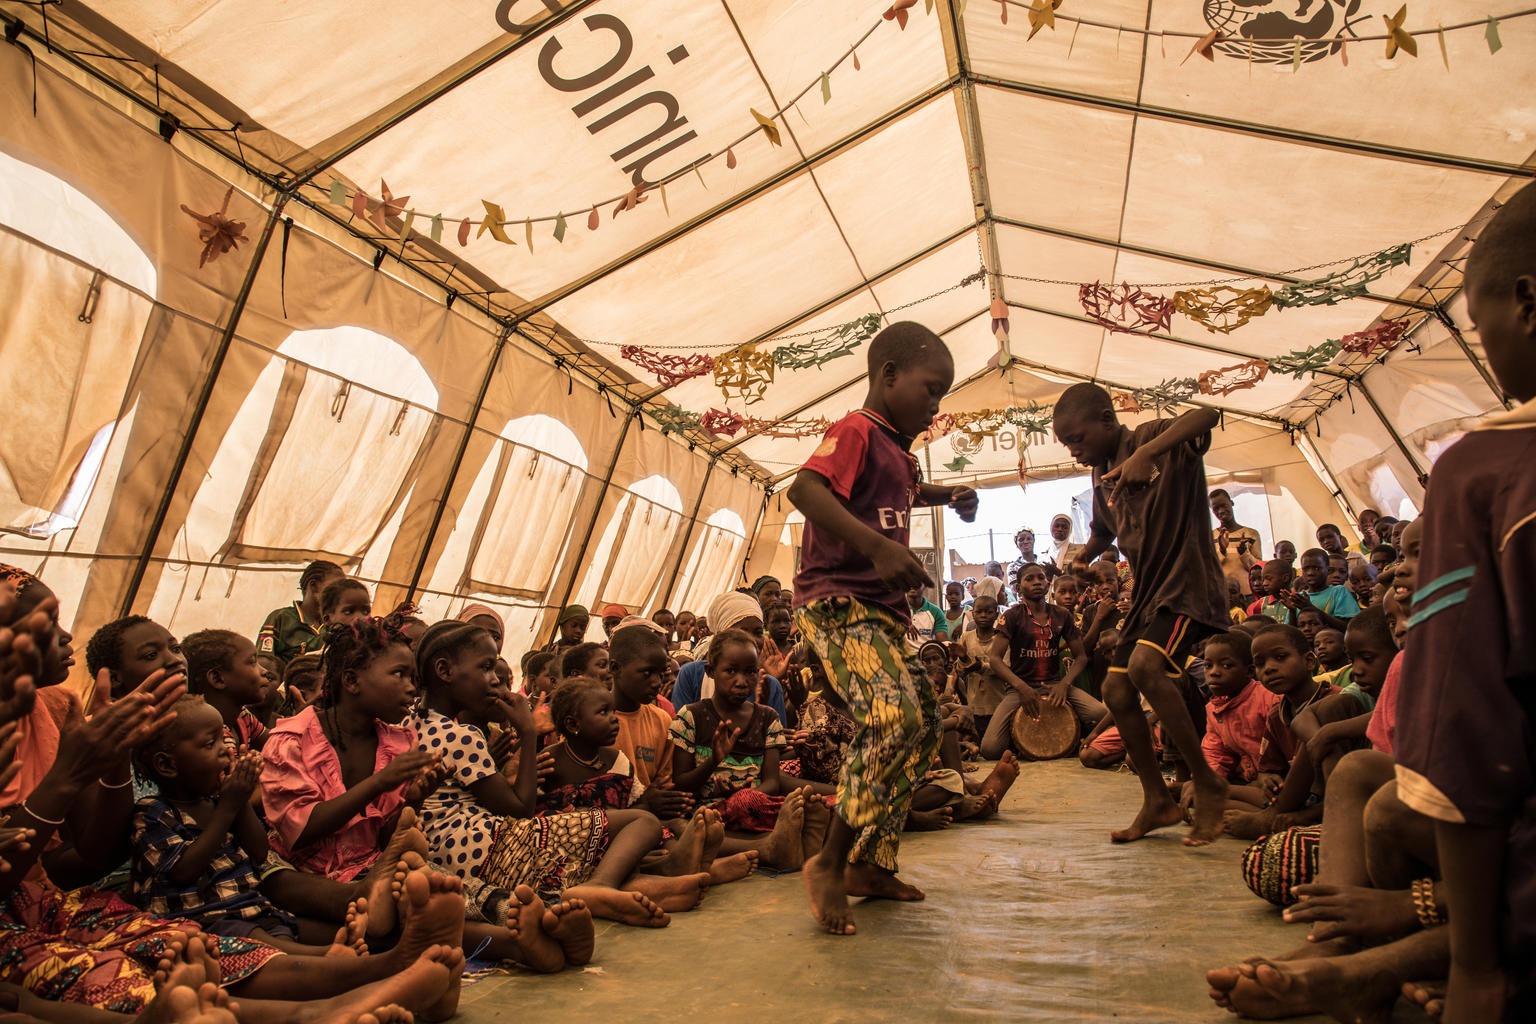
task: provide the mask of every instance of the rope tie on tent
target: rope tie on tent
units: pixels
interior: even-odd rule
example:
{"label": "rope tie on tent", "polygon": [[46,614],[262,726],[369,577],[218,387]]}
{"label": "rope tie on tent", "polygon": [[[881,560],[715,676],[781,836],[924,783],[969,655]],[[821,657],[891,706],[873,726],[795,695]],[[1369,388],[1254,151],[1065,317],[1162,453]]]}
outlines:
{"label": "rope tie on tent", "polygon": [[20,41],[19,37],[23,27],[22,22],[18,19],[14,21],[7,19],[5,23],[4,36],[5,40],[25,54],[31,64],[32,82],[32,113],[35,119],[37,115],[37,64],[35,56],[29,47]]}
{"label": "rope tie on tent", "polygon": [[350,395],[351,382],[343,380],[334,394],[330,409],[330,415],[340,424]]}
{"label": "rope tie on tent", "polygon": [[410,408],[410,403],[404,400],[392,426],[388,432],[389,436],[400,436],[405,418]]}
{"label": "rope tie on tent", "polygon": [[283,318],[287,320],[286,301],[286,267],[288,258],[290,237],[294,222],[292,217],[284,217],[280,258],[280,300]]}
{"label": "rope tie on tent", "polygon": [[78,323],[91,324],[98,304],[102,285],[103,275],[100,270],[95,270],[87,287],[81,310],[77,316]]}
{"label": "rope tie on tent", "polygon": [[539,463],[541,452],[535,450],[531,459],[528,470],[525,477],[530,480],[533,479]]}

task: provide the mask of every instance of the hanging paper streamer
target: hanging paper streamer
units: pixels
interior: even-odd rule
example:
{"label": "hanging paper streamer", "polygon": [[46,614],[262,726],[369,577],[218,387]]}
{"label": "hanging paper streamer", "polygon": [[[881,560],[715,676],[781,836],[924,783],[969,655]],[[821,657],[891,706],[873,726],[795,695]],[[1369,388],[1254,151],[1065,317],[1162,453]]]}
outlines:
{"label": "hanging paper streamer", "polygon": [[482,199],[485,215],[475,234],[476,239],[480,237],[488,231],[496,241],[509,245],[516,245],[515,241],[506,234],[503,225],[506,219],[502,207],[498,204]]}
{"label": "hanging paper streamer", "polygon": [[1385,58],[1392,60],[1400,49],[1406,52],[1417,58],[1418,50],[1416,40],[1403,27],[1407,13],[1407,8],[1405,3],[1393,16],[1382,15],[1386,28]]}
{"label": "hanging paper streamer", "polygon": [[1208,61],[1214,62],[1214,46],[1224,38],[1218,30],[1212,30],[1197,40],[1189,52],[1181,62],[1181,66],[1197,53]]}
{"label": "hanging paper streamer", "polygon": [[746,426],[761,436],[773,438],[791,438],[818,437],[824,434],[832,425],[831,421],[823,417],[777,420],[769,420],[747,417]]}
{"label": "hanging paper streamer", "polygon": [[1269,364],[1264,359],[1256,359],[1231,366],[1202,372],[1197,376],[1197,388],[1200,393],[1208,395],[1224,395],[1254,387],[1266,377],[1269,371]]}
{"label": "hanging paper streamer", "polygon": [[1112,396],[1112,404],[1116,411],[1133,414],[1141,412],[1141,406],[1130,392],[1114,392]]}
{"label": "hanging paper streamer", "polygon": [[1172,407],[1186,402],[1198,392],[1198,382],[1193,378],[1179,378],[1177,379],[1166,379],[1153,386],[1134,390],[1133,395],[1138,406],[1143,410],[1151,410],[1161,414],[1167,411]]}
{"label": "hanging paper streamer", "polygon": [[991,330],[998,345],[998,365],[1005,368],[1011,361],[1009,308],[1003,297],[995,296],[990,303]]}
{"label": "hanging paper streamer", "polygon": [[1061,6],[1062,0],[1034,0],[1028,11],[1028,19],[1031,26],[1028,39],[1033,39],[1042,28],[1049,28],[1054,32],[1056,23],[1055,16],[1055,11]]}
{"label": "hanging paper streamer", "polygon": [[1041,406],[1037,403],[1032,402],[1025,406],[1010,406],[1005,412],[1005,420],[1010,424],[1019,428],[1025,436],[1045,437],[1049,434],[1053,416],[1052,409]]}
{"label": "hanging paper streamer", "polygon": [[916,0],[897,0],[882,15],[883,19],[888,21],[893,20],[897,23],[899,29],[904,30],[908,21],[908,10],[916,4]]}
{"label": "hanging paper streamer", "polygon": [[689,356],[651,352],[638,346],[628,345],[619,350],[622,358],[652,373],[663,388],[670,388],[687,380],[709,373],[714,367],[714,357],[702,353]]}
{"label": "hanging paper streamer", "polygon": [[392,217],[399,218],[406,209],[410,199],[409,195],[402,197],[394,197],[387,184],[381,178],[381,197],[374,208],[371,219],[380,232],[387,232],[386,219]]}
{"label": "hanging paper streamer", "polygon": [[728,410],[712,408],[700,417],[699,427],[707,432],[719,437],[732,437],[745,425],[746,419],[740,415]]}
{"label": "hanging paper streamer", "polygon": [[697,414],[672,406],[666,406],[661,408],[647,409],[648,413],[661,429],[663,435],[698,429],[701,417]]}
{"label": "hanging paper streamer", "polygon": [[1173,300],[1175,309],[1215,333],[1229,334],[1268,311],[1273,301],[1273,293],[1265,286],[1243,289],[1223,285],[1211,288],[1187,289],[1176,292]]}
{"label": "hanging paper streamer", "polygon": [[1297,350],[1282,356],[1273,357],[1268,360],[1270,371],[1279,374],[1288,374],[1298,379],[1305,374],[1326,368],[1338,355],[1343,348],[1339,340],[1330,340],[1304,350]]}
{"label": "hanging paper streamer", "polygon": [[949,471],[958,473],[963,471],[973,461],[962,455],[957,455],[954,459],[947,463],[943,464],[943,468]]}
{"label": "hanging paper streamer", "polygon": [[231,219],[226,215],[234,190],[233,185],[227,190],[219,210],[200,215],[182,203],[180,209],[199,223],[198,237],[204,244],[200,254],[199,268],[238,248],[238,243],[250,241],[245,234],[245,222]]}
{"label": "hanging paper streamer", "polygon": [[1167,332],[1175,306],[1169,298],[1123,283],[1118,286],[1108,286],[1095,282],[1079,286],[1079,300],[1087,316],[1112,331],[1123,333],[1143,333],[1156,330]]}
{"label": "hanging paper streamer", "polygon": [[768,385],[774,382],[775,365],[772,353],[758,351],[755,345],[749,345],[714,357],[714,372],[715,382],[727,399],[739,398],[749,405],[761,401]]}
{"label": "hanging paper streamer", "polygon": [[782,346],[772,352],[772,357],[775,367],[787,369],[802,369],[823,364],[837,358],[851,354],[879,331],[881,318],[879,314],[871,313],[833,328],[806,341]]}
{"label": "hanging paper streamer", "polygon": [[1365,295],[1369,284],[1381,278],[1392,269],[1411,262],[1412,243],[1405,243],[1355,260],[1349,267],[1317,279],[1289,285],[1274,293],[1273,302],[1275,307],[1282,309],[1316,305],[1333,305],[1344,300]]}
{"label": "hanging paper streamer", "polygon": [[637,185],[622,197],[613,210],[612,217],[616,218],[619,213],[635,209],[645,201],[646,188],[642,185]]}
{"label": "hanging paper streamer", "polygon": [[1351,354],[1370,356],[1378,352],[1388,352],[1395,348],[1405,336],[1409,323],[1404,317],[1385,321],[1367,330],[1346,334],[1340,341],[1342,351]]}

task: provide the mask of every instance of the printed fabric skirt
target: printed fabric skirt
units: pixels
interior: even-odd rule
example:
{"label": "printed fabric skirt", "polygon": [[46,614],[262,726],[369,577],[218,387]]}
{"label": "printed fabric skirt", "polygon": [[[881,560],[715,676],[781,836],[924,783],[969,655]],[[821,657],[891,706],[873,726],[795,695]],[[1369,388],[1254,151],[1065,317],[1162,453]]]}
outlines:
{"label": "printed fabric skirt", "polygon": [[[25,882],[0,909],[0,981],[17,984],[46,1000],[84,1004],[103,1010],[132,1015],[141,1012],[156,995],[151,976],[173,933],[198,931],[197,924],[153,917],[133,907],[113,893],[86,888],[64,892],[47,883]],[[204,936],[217,945],[225,988],[253,975],[273,957],[283,955],[279,950],[255,941],[229,936]]]}
{"label": "printed fabric skirt", "polygon": [[608,846],[608,822],[603,810],[586,809],[525,819],[505,818],[498,823],[490,851],[477,875],[492,886],[509,891],[521,884],[532,886],[545,903],[558,902],[565,889],[583,884],[590,879]]}

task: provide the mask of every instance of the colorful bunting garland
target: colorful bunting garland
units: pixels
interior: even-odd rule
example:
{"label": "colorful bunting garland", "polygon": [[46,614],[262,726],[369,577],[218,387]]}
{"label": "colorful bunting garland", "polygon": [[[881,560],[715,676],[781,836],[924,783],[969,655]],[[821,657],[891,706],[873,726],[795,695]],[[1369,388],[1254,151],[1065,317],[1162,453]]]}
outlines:
{"label": "colorful bunting garland", "polygon": [[1289,285],[1274,293],[1273,304],[1278,309],[1317,305],[1333,305],[1345,300],[1366,294],[1368,285],[1380,278],[1395,267],[1408,264],[1411,259],[1412,243],[1403,243],[1353,261],[1347,268],[1314,280]]}
{"label": "colorful bunting garland", "polygon": [[232,185],[227,191],[219,210],[204,214],[197,213],[184,204],[180,204],[180,209],[199,223],[198,238],[204,243],[199,260],[199,268],[238,248],[238,243],[249,241],[245,233],[246,222],[231,219],[226,215],[234,189]]}
{"label": "colorful bunting garland", "polygon": [[1123,333],[1142,333],[1148,331],[1169,331],[1174,305],[1171,299],[1125,283],[1118,286],[1107,286],[1099,282],[1079,285],[1079,301],[1088,317],[1111,331]]}
{"label": "colorful bunting garland", "polygon": [[1173,295],[1174,309],[1207,328],[1208,332],[1229,334],[1268,311],[1273,303],[1273,294],[1267,286],[1241,289],[1226,285],[1216,287],[1179,290]]}

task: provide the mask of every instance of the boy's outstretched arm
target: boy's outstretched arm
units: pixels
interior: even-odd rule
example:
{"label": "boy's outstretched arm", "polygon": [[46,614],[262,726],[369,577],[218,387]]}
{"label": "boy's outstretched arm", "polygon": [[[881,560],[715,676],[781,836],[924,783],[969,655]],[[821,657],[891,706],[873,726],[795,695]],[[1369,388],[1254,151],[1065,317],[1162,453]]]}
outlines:
{"label": "boy's outstretched arm", "polygon": [[955,510],[965,522],[973,522],[979,505],[979,496],[973,488],[963,485],[948,486],[925,483],[919,486],[917,504],[926,507],[947,505]]}
{"label": "boy's outstretched arm", "polygon": [[867,526],[850,513],[832,490],[824,476],[803,468],[797,475],[788,492],[791,503],[804,514],[808,522],[836,537],[871,561],[883,582],[904,588],[934,585],[919,559],[906,547]]}
{"label": "boy's outstretched arm", "polygon": [[1111,504],[1123,486],[1134,489],[1146,486],[1156,473],[1156,460],[1180,444],[1191,441],[1214,429],[1220,421],[1220,414],[1216,410],[1200,408],[1188,411],[1176,418],[1169,427],[1155,438],[1138,448],[1123,463],[1103,475],[1102,482],[1114,486],[1109,496]]}

